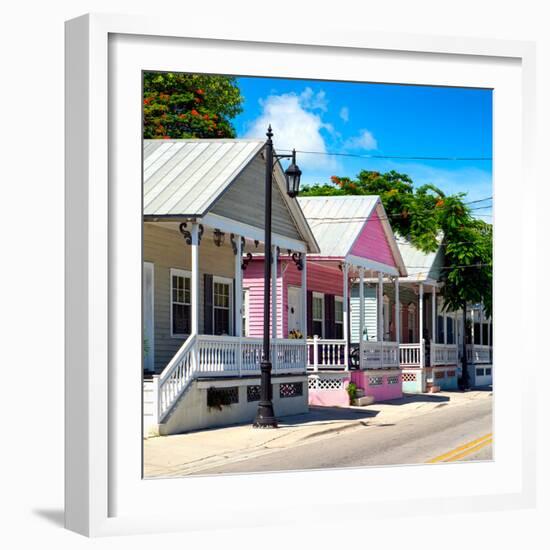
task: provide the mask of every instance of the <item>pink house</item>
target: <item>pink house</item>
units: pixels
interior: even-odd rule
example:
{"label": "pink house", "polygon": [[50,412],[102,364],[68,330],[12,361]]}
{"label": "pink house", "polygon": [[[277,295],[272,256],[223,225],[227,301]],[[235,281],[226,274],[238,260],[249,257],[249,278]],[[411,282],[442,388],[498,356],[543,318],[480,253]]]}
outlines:
{"label": "pink house", "polygon": [[[380,280],[391,278],[398,289],[397,279],[407,273],[382,203],[378,196],[331,196],[327,197],[305,197],[297,199],[320,248],[320,253],[308,254],[306,263],[303,256],[277,248],[272,271],[272,292],[273,296],[271,327],[276,326],[276,338],[307,337],[309,404],[314,405],[349,405],[348,386],[351,381],[358,387],[358,397],[364,396],[376,401],[396,398],[402,395],[401,373],[399,363],[399,343],[365,334],[365,297],[361,291],[359,311],[351,312],[359,317],[360,333],[365,335],[354,349],[350,344],[350,285],[374,278]],[[247,336],[261,336],[263,319],[263,257],[249,255],[243,277],[245,328]],[[377,309],[377,327],[383,327],[382,306]],[[304,284],[307,290],[305,300],[302,291]]]}

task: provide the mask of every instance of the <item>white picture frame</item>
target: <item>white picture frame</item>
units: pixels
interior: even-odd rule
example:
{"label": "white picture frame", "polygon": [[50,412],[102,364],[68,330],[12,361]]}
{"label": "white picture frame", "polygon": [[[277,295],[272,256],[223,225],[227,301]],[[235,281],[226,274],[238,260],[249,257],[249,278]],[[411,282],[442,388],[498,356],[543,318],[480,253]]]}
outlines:
{"label": "white picture frame", "polygon": [[[89,536],[177,531],[303,521],[322,522],[369,517],[532,507],[535,497],[535,431],[526,418],[534,414],[534,397],[526,382],[536,367],[535,349],[526,339],[503,351],[498,343],[515,341],[511,319],[523,327],[533,309],[535,291],[527,269],[514,272],[514,282],[525,293],[522,303],[505,303],[506,281],[499,275],[511,271],[510,249],[516,250],[516,262],[535,272],[537,259],[529,236],[535,234],[535,217],[527,198],[536,184],[532,178],[534,129],[534,45],[528,42],[407,35],[371,32],[330,33],[329,29],[229,28],[222,36],[195,22],[192,27],[164,18],[89,14],[66,23],[66,467],[65,518],[67,528]],[[141,259],[141,158],[140,81],[142,69],[393,82],[458,86],[478,86],[494,88],[495,282],[494,308],[495,376],[495,461],[487,463],[408,466],[154,480],[141,479],[141,266],[125,287],[117,285],[118,265],[137,266]],[[225,504],[208,497],[214,490],[232,495],[230,515]],[[258,476],[262,476],[262,490],[271,496],[258,507]],[[368,492],[341,491],[352,484],[370,487]],[[518,379],[512,365],[521,363],[525,376]],[[524,196],[512,193],[519,180],[525,190]],[[124,324],[119,313],[123,304],[130,322]],[[330,517],[318,514],[330,502]],[[515,224],[498,223],[513,214]]]}

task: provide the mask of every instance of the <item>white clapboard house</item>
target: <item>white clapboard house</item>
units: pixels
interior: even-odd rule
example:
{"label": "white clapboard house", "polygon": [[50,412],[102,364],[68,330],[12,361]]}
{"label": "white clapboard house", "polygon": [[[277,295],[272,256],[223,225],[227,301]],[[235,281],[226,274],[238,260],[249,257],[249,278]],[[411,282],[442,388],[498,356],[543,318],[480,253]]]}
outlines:
{"label": "white clapboard house", "polygon": [[[144,140],[143,234],[144,434],[166,434],[253,420],[259,400],[259,370],[263,339],[246,336],[246,293],[243,288],[243,272],[252,253],[263,253],[265,164],[263,156],[264,142],[259,140],[221,139],[211,140],[192,139],[188,140]],[[307,411],[306,340],[278,338],[271,341],[273,372],[273,398],[275,414],[281,416]],[[279,164],[275,166],[273,185],[272,245],[299,258],[309,252],[318,252],[318,246],[297,202],[286,194],[285,179]],[[277,303],[270,305],[276,312]]]}

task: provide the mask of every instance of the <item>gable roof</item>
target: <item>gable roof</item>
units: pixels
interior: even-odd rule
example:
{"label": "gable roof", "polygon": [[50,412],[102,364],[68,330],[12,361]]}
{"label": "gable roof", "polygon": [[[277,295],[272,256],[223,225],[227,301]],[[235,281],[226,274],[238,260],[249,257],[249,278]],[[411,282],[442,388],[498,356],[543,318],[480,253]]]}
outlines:
{"label": "gable roof", "polygon": [[204,216],[220,196],[263,147],[264,142],[257,140],[229,140],[184,139],[180,140],[144,140],[143,158],[144,206],[144,216],[176,216],[199,217]]}
{"label": "gable roof", "polygon": [[[202,218],[217,204],[227,190],[237,181],[239,176],[261,153],[265,144],[265,140],[249,139],[178,139],[160,140],[150,139],[143,142],[143,216],[153,219]],[[313,234],[299,206],[286,194],[284,176],[278,164],[275,170],[273,181],[280,191],[284,203],[303,240],[308,246],[309,251],[318,253],[318,247]]]}
{"label": "gable roof", "polygon": [[401,275],[406,276],[406,271],[390,225],[379,197],[375,195],[339,195],[333,196],[299,197],[298,201],[312,230],[321,250],[320,255],[326,257],[344,258],[352,253],[352,249],[368,221],[376,212],[381,223],[395,263]]}
{"label": "gable roof", "polygon": [[443,264],[443,247],[441,243],[436,251],[426,253],[417,248],[409,241],[403,237],[397,236],[397,243],[407,270],[408,276],[402,279],[406,281],[438,281],[440,274],[440,270]]}

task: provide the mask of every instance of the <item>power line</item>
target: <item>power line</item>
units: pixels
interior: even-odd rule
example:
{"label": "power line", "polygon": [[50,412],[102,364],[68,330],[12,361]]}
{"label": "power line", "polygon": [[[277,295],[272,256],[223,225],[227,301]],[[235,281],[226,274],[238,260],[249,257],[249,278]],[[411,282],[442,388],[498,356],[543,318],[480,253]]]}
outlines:
{"label": "power line", "polygon": [[488,200],[492,200],[493,198],[493,196],[488,196],[490,197],[487,197],[480,199],[467,202],[463,203],[467,205],[477,203],[484,202]]}
{"label": "power line", "polygon": [[[330,156],[336,156],[369,159],[385,159],[408,160],[423,160],[446,161],[492,161],[492,157],[472,157],[450,156],[416,156],[394,155],[384,155],[376,154],[366,155],[338,152],[332,152],[297,150],[295,153]],[[289,149],[277,149],[282,152],[293,152]]]}

